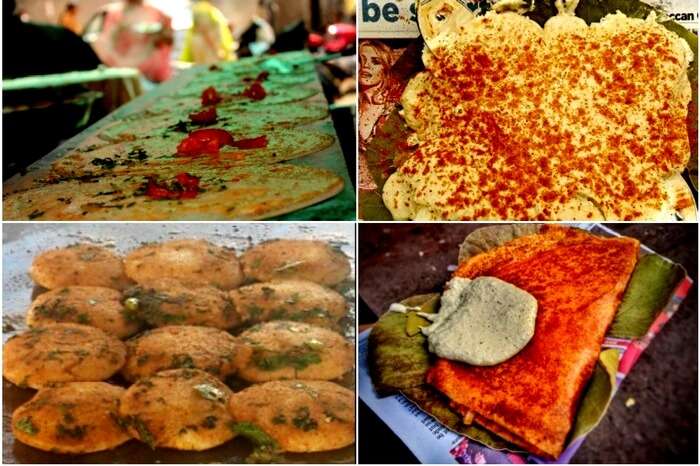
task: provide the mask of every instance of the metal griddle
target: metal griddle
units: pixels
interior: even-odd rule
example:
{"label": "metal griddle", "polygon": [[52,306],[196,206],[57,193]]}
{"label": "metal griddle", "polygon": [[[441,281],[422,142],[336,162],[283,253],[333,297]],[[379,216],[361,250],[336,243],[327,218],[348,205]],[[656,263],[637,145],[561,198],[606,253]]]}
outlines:
{"label": "metal griddle", "polygon": [[[326,169],[341,177],[344,183],[343,191],[324,201],[274,218],[281,220],[349,220],[355,219],[355,193],[330,114],[324,118],[307,124],[294,126],[295,128],[315,130],[331,135],[335,140],[331,146],[318,152],[283,163]],[[84,141],[97,135],[102,128],[127,116],[141,112],[158,100],[174,94],[196,78],[208,65],[199,65],[183,71],[171,80],[159,85],[155,89],[140,96],[116,110],[80,133],[64,142],[52,151],[28,167],[26,175],[17,174],[3,183],[4,192],[10,192],[21,186],[26,177],[39,176],[51,167],[52,163],[76,148]],[[318,89],[318,94],[301,101],[310,104],[327,104],[317,75],[315,81],[303,85]],[[309,60],[314,60],[310,53]],[[284,103],[278,105],[283,108]]]}

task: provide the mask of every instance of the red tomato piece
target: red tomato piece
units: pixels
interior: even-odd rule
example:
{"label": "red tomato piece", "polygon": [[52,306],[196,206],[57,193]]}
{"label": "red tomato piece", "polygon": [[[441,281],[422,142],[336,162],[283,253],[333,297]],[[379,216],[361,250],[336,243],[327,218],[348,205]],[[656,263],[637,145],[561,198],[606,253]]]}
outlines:
{"label": "red tomato piece", "polygon": [[180,199],[188,199],[195,198],[199,193],[199,178],[184,172],[179,174],[175,176],[176,181],[184,188],[180,195]]}
{"label": "red tomato piece", "polygon": [[210,124],[215,123],[218,117],[216,107],[212,106],[200,111],[189,114],[189,117],[192,122],[198,124]]}
{"label": "red tomato piece", "polygon": [[244,77],[241,81],[245,83],[260,82],[265,81],[269,76],[270,73],[267,71],[261,71],[255,78],[251,77]]}
{"label": "red tomato piece", "polygon": [[202,141],[217,141],[221,146],[226,145],[230,145],[235,141],[229,132],[225,130],[216,128],[206,128],[197,130],[191,132],[189,136]]}
{"label": "red tomato piece", "polygon": [[148,197],[155,200],[170,199],[174,199],[173,194],[168,188],[158,183],[153,179],[149,179],[147,185],[145,193]]}
{"label": "red tomato piece", "polygon": [[152,199],[157,200],[161,200],[165,199],[169,200],[188,199],[196,197],[199,192],[199,178],[187,173],[180,173],[168,182],[159,183],[153,178],[149,178],[148,181],[145,194]]}
{"label": "red tomato piece", "polygon": [[267,95],[265,90],[259,81],[255,81],[247,88],[243,91],[242,95],[256,101],[264,99]]}
{"label": "red tomato piece", "polygon": [[211,86],[203,90],[201,97],[201,102],[203,106],[211,105],[215,105],[220,102],[221,102],[222,98],[221,97],[213,86]]}
{"label": "red tomato piece", "polygon": [[268,144],[268,140],[266,134],[258,137],[246,139],[239,140],[233,142],[232,146],[240,149],[244,149],[265,148]]}
{"label": "red tomato piece", "polygon": [[208,128],[193,131],[184,139],[180,142],[177,148],[177,154],[185,156],[212,155],[218,154],[220,148],[225,145],[232,145],[234,142],[233,137],[225,130],[214,128]]}
{"label": "red tomato piece", "polygon": [[191,138],[188,136],[179,143],[177,147],[177,155],[188,156],[195,156],[204,154],[205,148],[204,144],[200,141],[196,139]]}

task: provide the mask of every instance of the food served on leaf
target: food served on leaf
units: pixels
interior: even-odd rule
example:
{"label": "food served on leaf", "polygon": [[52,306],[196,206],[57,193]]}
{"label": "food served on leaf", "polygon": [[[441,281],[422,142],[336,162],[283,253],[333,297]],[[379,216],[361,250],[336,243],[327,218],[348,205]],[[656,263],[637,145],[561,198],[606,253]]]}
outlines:
{"label": "food served on leaf", "polygon": [[346,279],[350,272],[350,265],[346,256],[326,243],[309,240],[277,240],[262,243],[250,249],[240,257],[245,276],[249,279],[254,279],[260,281],[295,279],[307,280],[327,286],[334,286]]}
{"label": "food served on leaf", "polygon": [[171,171],[160,171],[158,175],[149,174],[129,175],[112,175],[92,179],[88,182],[68,180],[57,183],[42,183],[37,187],[5,196],[3,200],[3,212],[10,217],[20,219],[65,220],[130,220],[137,218],[144,220],[218,220],[222,218],[257,219],[289,213],[332,197],[343,189],[343,180],[332,171],[312,167],[277,164],[276,165],[226,169],[193,167],[189,172]]}
{"label": "food served on leaf", "polygon": [[355,419],[355,394],[350,390],[332,382],[300,380],[287,380],[267,382],[250,387],[232,395],[229,402],[229,409],[234,420],[234,430],[239,433],[254,434],[267,440],[268,449],[294,452],[310,452],[334,450],[354,443]]}
{"label": "food served on leaf", "polygon": [[121,399],[120,414],[131,435],[153,448],[160,447],[197,451],[209,449],[222,444],[233,438],[234,434],[229,425],[232,420],[227,407],[232,392],[225,384],[215,377],[203,371],[192,369],[175,369],[160,372],[152,376],[141,379],[129,388]]}
{"label": "food served on leaf", "polygon": [[[612,321],[637,260],[638,241],[627,238],[600,239],[574,230],[553,228],[534,236],[516,239],[500,248],[475,257],[459,266],[454,276],[461,277],[494,276],[528,291],[536,297],[539,309],[535,333],[530,344],[511,359],[495,367],[470,367],[439,358],[427,374],[427,381],[447,395],[465,416],[472,415],[476,421],[505,439],[544,456],[555,457],[560,453],[572,424],[577,401],[596,363],[605,334]],[[526,402],[517,393],[530,393]],[[549,383],[541,384],[544,376]],[[555,360],[548,355],[558,354]]]}
{"label": "food served on leaf", "polygon": [[71,382],[41,389],[29,400],[12,413],[12,433],[21,442],[44,451],[68,454],[82,454],[112,449],[132,439],[119,422],[119,408],[120,400],[125,391],[123,388],[103,382]]}
{"label": "food served on leaf", "polygon": [[88,244],[75,244],[68,247],[46,251],[36,257],[29,272],[33,280],[40,286],[50,289],[72,286],[98,286],[112,288],[119,290],[123,289],[132,283],[125,274],[123,262],[114,252],[104,247]]}
{"label": "food served on leaf", "polygon": [[164,370],[181,368],[200,369],[222,379],[237,372],[249,358],[252,350],[227,332],[210,327],[183,325],[172,325],[147,331],[126,342],[127,358],[121,374],[128,380],[132,382],[144,377],[152,375]]}
{"label": "food served on leaf", "polygon": [[[354,443],[354,392],[333,383],[316,381],[333,379],[348,386],[355,359],[353,342],[340,332],[351,332],[348,300],[336,290],[308,281],[294,279],[258,283],[253,276],[245,277],[235,249],[218,241],[190,238],[173,239],[144,243],[126,253],[126,257],[105,247],[85,243],[39,253],[30,267],[38,295],[27,309],[25,321],[30,328],[9,338],[3,348],[3,376],[20,388],[40,390],[31,400],[12,406],[13,399],[27,400],[14,386],[6,387],[6,415],[13,411],[6,433],[10,438],[49,453],[84,454],[113,449],[134,438],[152,447],[197,451],[215,448],[239,435],[246,440],[230,446],[249,462],[289,462],[285,452],[313,452],[340,449]],[[308,258],[315,274],[347,279],[350,270],[347,257],[324,241],[284,240],[296,257]],[[289,399],[273,398],[282,391],[258,388],[257,381],[305,378],[305,392],[293,391]],[[250,417],[259,412],[289,415],[289,424],[261,431]],[[233,387],[241,397],[235,411],[229,411]],[[116,287],[76,285],[90,279]],[[340,459],[350,454],[349,449],[338,453]]]}
{"label": "food served on leaf", "polygon": [[137,283],[144,285],[154,282],[166,277],[188,287],[212,286],[225,290],[236,288],[242,283],[243,277],[240,265],[235,251],[213,244],[206,240],[184,239],[179,239],[143,246],[130,252],[125,259],[125,267],[127,275]]}
{"label": "food served on leaf", "polygon": [[439,306],[438,297],[416,296],[382,316],[370,335],[368,359],[375,388],[382,393],[402,392],[450,428],[500,449],[525,450],[547,459],[555,459],[561,454],[571,433],[588,384],[601,354],[601,345],[615,318],[633,272],[638,263],[639,242],[631,238],[601,237],[578,229],[549,225],[491,226],[477,231],[464,240],[459,264]]}
{"label": "food served on leaf", "polygon": [[418,11],[425,45],[423,56],[425,70],[412,77],[401,98],[406,124],[415,132],[407,138],[412,151],[383,185],[383,200],[394,219],[439,220],[591,220],[695,220],[697,211],[691,190],[681,176],[691,156],[686,122],[692,89],[686,72],[694,55],[684,39],[662,26],[653,13],[646,19],[630,18],[617,11],[590,25],[574,15],[577,2],[556,2],[559,12],[542,26],[518,12],[507,11],[515,2],[501,2],[484,16],[473,16],[457,1],[442,1],[451,5],[457,20],[445,8],[435,12],[438,22]]}
{"label": "food served on leaf", "polygon": [[33,302],[27,313],[26,322],[29,327],[41,327],[48,324],[57,323],[75,323],[93,326],[100,329],[109,334],[121,339],[126,338],[138,332],[141,326],[137,319],[129,319],[122,301],[122,292],[110,288],[91,286],[70,286],[63,288],[55,288],[39,295]]}
{"label": "food served on leaf", "polygon": [[279,320],[255,325],[242,333],[238,339],[250,349],[248,359],[241,367],[238,374],[241,379],[251,382],[261,382],[284,379],[327,380],[338,379],[351,370],[354,364],[354,347],[347,339],[333,331],[299,322]]}
{"label": "food served on leaf", "polygon": [[307,323],[336,330],[339,326],[339,322],[346,314],[346,300],[342,295],[333,290],[307,280],[280,280],[278,281],[257,283],[241,287],[231,291],[229,295],[236,311],[244,322],[253,324],[273,320],[284,320]]}
{"label": "food served on leaf", "polygon": [[66,323],[56,323],[33,328],[9,339],[3,347],[3,376],[15,384],[24,387],[38,388],[59,382],[88,381],[99,381],[106,380],[122,368],[125,360],[125,346],[121,341],[97,328],[85,325]]}

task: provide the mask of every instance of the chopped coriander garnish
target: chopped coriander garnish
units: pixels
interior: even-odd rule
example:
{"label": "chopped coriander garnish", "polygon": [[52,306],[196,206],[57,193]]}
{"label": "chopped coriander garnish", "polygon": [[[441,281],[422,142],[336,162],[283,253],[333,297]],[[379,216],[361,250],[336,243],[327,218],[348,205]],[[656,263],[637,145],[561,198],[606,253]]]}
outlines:
{"label": "chopped coriander garnish", "polygon": [[195,368],[195,364],[191,356],[187,354],[177,354],[172,356],[171,368],[186,368],[191,369]]}
{"label": "chopped coriander garnish", "polygon": [[279,414],[272,418],[272,423],[275,424],[285,424],[287,421],[285,415],[282,413]]}
{"label": "chopped coriander garnish", "polygon": [[19,430],[30,435],[36,435],[39,431],[38,427],[35,426],[30,417],[22,417],[15,423],[15,427]]}
{"label": "chopped coriander garnish", "polygon": [[310,411],[308,407],[304,406],[298,409],[295,416],[292,420],[293,425],[298,428],[306,432],[314,430],[318,427],[318,423],[314,419],[310,417]]}
{"label": "chopped coriander garnish", "polygon": [[140,440],[147,444],[150,448],[155,449],[155,440],[152,434],[144,422],[139,418],[135,416],[131,416],[129,420],[130,424],[136,429],[139,436]]}
{"label": "chopped coriander garnish", "polygon": [[214,429],[216,426],[218,419],[216,416],[210,416],[212,415],[208,416],[202,421],[201,426],[208,429]]}

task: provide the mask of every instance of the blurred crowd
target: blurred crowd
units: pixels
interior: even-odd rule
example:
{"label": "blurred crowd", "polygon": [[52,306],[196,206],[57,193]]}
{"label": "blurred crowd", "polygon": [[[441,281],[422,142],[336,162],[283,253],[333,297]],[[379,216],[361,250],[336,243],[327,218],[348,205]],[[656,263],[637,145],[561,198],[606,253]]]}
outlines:
{"label": "blurred crowd", "polygon": [[[18,7],[15,0],[3,0],[4,54],[4,79],[32,74],[46,74],[71,70],[91,69],[101,64],[111,67],[137,68],[150,81],[157,83],[169,79],[177,69],[186,67],[188,63],[208,64],[224,60],[235,60],[239,57],[305,48],[322,49],[326,46],[334,53],[354,47],[354,1],[338,0],[334,2],[326,0],[325,5],[333,5],[333,24],[319,24],[318,12],[320,1],[280,2],[273,0],[252,0],[244,19],[236,17],[235,11],[227,17],[212,0],[195,0],[186,3],[188,28],[174,28],[172,17],[155,5],[143,0],[121,0],[99,5],[97,11],[90,11],[89,20],[81,22],[85,15],[79,2],[74,0],[64,3],[53,24],[34,21],[26,10]],[[275,29],[270,22],[293,3],[306,4],[312,24],[306,24],[300,17]],[[18,43],[15,38],[23,38],[21,43],[30,45],[29,51],[9,46],[9,42]],[[45,55],[54,57],[44,64],[30,63]],[[88,5],[95,10],[95,1]]]}

